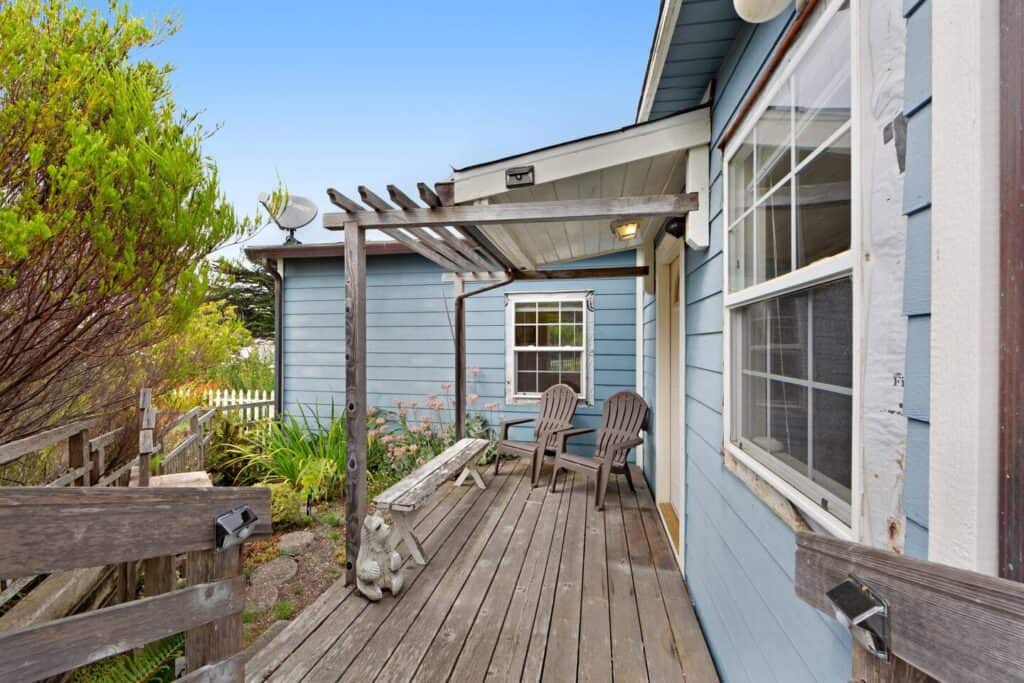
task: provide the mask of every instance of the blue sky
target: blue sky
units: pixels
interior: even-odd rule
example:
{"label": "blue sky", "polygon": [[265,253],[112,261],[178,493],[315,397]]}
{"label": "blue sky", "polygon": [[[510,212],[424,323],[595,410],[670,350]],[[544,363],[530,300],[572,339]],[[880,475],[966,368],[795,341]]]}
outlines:
{"label": "blue sky", "polygon": [[[154,18],[171,13],[180,17],[181,30],[146,56],[177,66],[172,81],[179,106],[203,113],[203,123],[222,127],[206,144],[206,151],[218,162],[226,194],[241,212],[253,213],[257,193],[273,188],[279,176],[292,193],[312,197],[323,210],[331,208],[323,192],[330,185],[355,198],[357,185],[365,184],[383,195],[389,182],[414,192],[415,182],[444,180],[452,166],[459,167],[632,123],[658,11],[658,0],[610,2],[548,0],[412,2],[223,2],[176,0],[132,2],[133,14]],[[320,218],[298,235],[303,242],[333,241],[341,237],[321,229]],[[284,236],[271,225],[254,238],[251,243],[279,243]]]}

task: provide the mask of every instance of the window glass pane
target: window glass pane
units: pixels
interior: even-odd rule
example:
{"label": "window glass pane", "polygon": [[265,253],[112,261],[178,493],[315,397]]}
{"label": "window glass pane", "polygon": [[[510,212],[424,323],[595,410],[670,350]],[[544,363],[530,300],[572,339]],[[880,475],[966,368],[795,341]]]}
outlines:
{"label": "window glass pane", "polygon": [[843,252],[850,247],[851,216],[850,195],[851,160],[850,154],[850,137],[847,133],[832,146],[822,152],[796,175],[797,219],[797,267],[802,267],[820,259]]}
{"label": "window glass pane", "polygon": [[537,374],[534,372],[517,372],[517,382],[516,393],[533,393],[537,392]]}
{"label": "window glass pane", "polygon": [[770,372],[774,375],[803,379],[807,377],[807,340],[808,336],[807,317],[808,295],[803,293],[783,296],[765,303],[765,307],[768,312],[768,332],[770,355]]}
{"label": "window glass pane", "polygon": [[850,396],[825,391],[815,390],[813,412],[814,437],[813,442],[813,480],[845,501],[850,502],[852,454],[851,438],[852,430],[852,400]]}
{"label": "window glass pane", "polygon": [[850,39],[849,10],[843,10],[836,13],[822,33],[797,67],[793,77],[793,88],[796,111],[796,151],[798,163],[809,155],[850,118],[851,104],[850,65]]}
{"label": "window glass pane", "polygon": [[757,182],[757,198],[762,197],[773,187],[783,180],[791,170],[791,148],[792,144],[790,87],[788,81],[775,95],[772,101],[760,116],[755,127],[756,150],[755,155]]}
{"label": "window glass pane", "polygon": [[521,351],[516,353],[516,365],[518,370],[522,371],[526,370],[533,371],[537,370],[537,352],[531,351]]}
{"label": "window glass pane", "polygon": [[561,355],[559,352],[541,352],[537,354],[538,368],[541,372],[558,372],[560,368],[561,362],[560,363]]}
{"label": "window glass pane", "polygon": [[564,373],[580,373],[582,362],[582,354],[579,352],[563,352],[560,354],[559,367],[560,371]]}
{"label": "window glass pane", "polygon": [[767,372],[768,347],[767,342],[767,331],[769,323],[769,307],[771,302],[767,303],[762,302],[751,305],[745,308],[741,317],[743,327],[744,349],[743,369],[759,372]]}
{"label": "window glass pane", "polygon": [[741,383],[742,396],[740,401],[742,418],[740,428],[739,435],[755,443],[763,442],[767,438],[768,432],[768,408],[767,379],[753,375],[743,375]]}
{"label": "window glass pane", "polygon": [[515,323],[520,324],[528,323],[531,324],[536,323],[536,303],[517,303],[516,306]]}
{"label": "window glass pane", "polygon": [[583,315],[582,302],[577,301],[575,302],[562,302],[560,312],[560,320],[562,324],[573,323],[582,323],[583,319]]}
{"label": "window glass pane", "polygon": [[753,180],[754,148],[749,135],[729,161],[729,220],[734,221],[740,217],[746,209],[753,205]]}
{"label": "window glass pane", "polygon": [[537,376],[538,378],[538,386],[537,391],[542,392],[551,387],[559,383],[559,372],[539,372]]}
{"label": "window glass pane", "polygon": [[558,326],[556,325],[551,326],[541,325],[537,329],[537,346],[557,346],[559,343]]}
{"label": "window glass pane", "polygon": [[542,302],[538,304],[538,322],[542,324],[557,324],[559,321],[559,302]]}
{"label": "window glass pane", "polygon": [[732,291],[740,290],[755,283],[755,242],[754,238],[755,212],[750,213],[730,231],[730,287]]}
{"label": "window glass pane", "polygon": [[808,435],[808,417],[807,388],[783,381],[769,381],[769,421],[768,438],[759,446],[795,469],[806,472]]}
{"label": "window glass pane", "polygon": [[560,331],[561,346],[583,346],[583,327],[581,323],[577,325],[562,325]]}
{"label": "window glass pane", "polygon": [[852,284],[848,278],[816,288],[813,293],[813,372],[815,381],[846,387],[852,387]]}
{"label": "window glass pane", "polygon": [[581,388],[580,373],[563,373],[561,376],[561,382],[569,386],[578,393],[581,393]]}
{"label": "window glass pane", "polygon": [[532,325],[527,326],[523,325],[516,325],[515,330],[515,346],[532,346],[536,345],[536,327]]}
{"label": "window glass pane", "polygon": [[755,270],[756,277],[754,283],[762,282],[787,273],[791,270],[792,252],[791,245],[792,223],[790,207],[791,201],[791,184],[786,183],[768,197],[765,202],[756,210],[758,231],[757,238],[757,251],[759,258]]}

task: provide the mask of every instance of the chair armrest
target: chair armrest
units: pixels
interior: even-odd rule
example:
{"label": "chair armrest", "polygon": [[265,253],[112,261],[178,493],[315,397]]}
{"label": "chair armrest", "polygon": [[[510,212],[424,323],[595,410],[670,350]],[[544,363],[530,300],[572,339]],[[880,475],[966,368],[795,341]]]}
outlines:
{"label": "chair armrest", "polygon": [[597,430],[594,428],[578,428],[569,427],[555,430],[550,433],[558,437],[557,453],[564,453],[566,442],[571,437],[587,433],[591,433]]}
{"label": "chair armrest", "polygon": [[534,421],[535,418],[529,417],[525,418],[520,418],[502,421],[500,425],[500,440],[507,440],[509,427]]}
{"label": "chair armrest", "polygon": [[610,447],[607,460],[610,464],[614,460],[616,455],[621,452],[624,458],[629,450],[642,444],[644,439],[641,437],[637,437],[614,445]]}

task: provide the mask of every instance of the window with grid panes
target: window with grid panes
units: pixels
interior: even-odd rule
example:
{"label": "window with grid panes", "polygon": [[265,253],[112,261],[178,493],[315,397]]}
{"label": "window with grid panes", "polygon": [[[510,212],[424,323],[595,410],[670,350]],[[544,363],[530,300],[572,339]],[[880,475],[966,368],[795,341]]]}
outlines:
{"label": "window with grid panes", "polygon": [[511,384],[512,399],[536,399],[548,388],[560,383],[569,384],[584,400],[589,398],[587,363],[588,359],[589,329],[588,292],[567,292],[563,293],[508,294],[510,328],[506,332],[512,365],[508,380]]}
{"label": "window with grid panes", "polygon": [[766,93],[765,102],[752,110],[754,120],[725,152],[726,200],[730,342],[731,424],[726,426],[731,444],[764,465],[841,520],[850,524],[853,411],[853,301],[851,241],[851,71],[850,10],[839,7],[784,79]]}

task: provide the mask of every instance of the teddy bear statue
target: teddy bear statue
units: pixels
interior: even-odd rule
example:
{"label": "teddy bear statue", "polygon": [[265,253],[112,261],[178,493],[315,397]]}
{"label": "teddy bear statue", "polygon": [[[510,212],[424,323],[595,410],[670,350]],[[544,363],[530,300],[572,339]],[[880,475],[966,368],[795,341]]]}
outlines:
{"label": "teddy bear statue", "polygon": [[403,578],[399,571],[402,561],[400,555],[394,550],[391,540],[391,528],[379,515],[369,515],[365,517],[361,530],[360,544],[356,568],[358,590],[371,601],[379,601],[383,596],[383,590],[387,588],[394,596],[399,593],[403,585]]}

